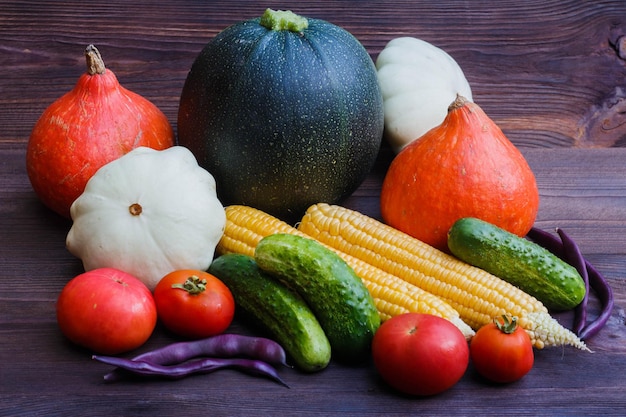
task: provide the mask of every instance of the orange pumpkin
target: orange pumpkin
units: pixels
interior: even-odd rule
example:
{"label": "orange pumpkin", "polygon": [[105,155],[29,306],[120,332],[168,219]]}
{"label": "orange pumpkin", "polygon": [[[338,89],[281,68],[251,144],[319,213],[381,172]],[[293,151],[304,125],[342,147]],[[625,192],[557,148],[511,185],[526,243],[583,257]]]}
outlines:
{"label": "orange pumpkin", "polygon": [[463,217],[476,217],[494,224],[519,236],[524,236],[533,226],[539,206],[539,195],[535,177],[523,155],[506,137],[500,129],[484,112],[478,105],[458,96],[448,109],[448,113],[442,124],[432,129],[403,149],[393,160],[384,179],[381,194],[381,215],[386,223],[443,251],[447,251],[447,233],[454,222]]}
{"label": "orange pumpkin", "polygon": [[71,204],[83,192],[87,182],[100,167],[139,146],[145,146],[160,150],[170,147],[175,143],[174,132],[166,116],[151,102],[139,95],[122,87],[113,72],[105,67],[99,52],[92,44],[85,51],[87,70],[78,80],[74,88],[52,103],[43,113],[34,126],[28,142],[26,160],[27,172],[33,189],[43,203],[58,214],[69,218]]}

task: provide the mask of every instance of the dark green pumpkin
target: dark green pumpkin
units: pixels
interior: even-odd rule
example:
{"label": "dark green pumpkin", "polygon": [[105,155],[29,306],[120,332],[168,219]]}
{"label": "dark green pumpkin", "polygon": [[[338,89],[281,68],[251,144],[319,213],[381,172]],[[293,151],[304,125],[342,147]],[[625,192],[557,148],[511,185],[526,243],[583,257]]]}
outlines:
{"label": "dark green pumpkin", "polygon": [[307,28],[286,29],[266,27],[266,19],[277,13],[287,13],[287,21],[298,16],[289,12],[275,12],[268,9],[263,17],[235,24],[222,31],[205,46],[193,64],[183,88],[178,117],[178,143],[192,150],[198,162],[216,178],[218,195],[224,205],[239,204],[252,206],[284,219],[296,219],[312,204],[320,202],[337,203],[355,191],[373,166],[380,147],[383,129],[382,97],[372,59],[357,39],[344,29],[323,20],[309,18]]}

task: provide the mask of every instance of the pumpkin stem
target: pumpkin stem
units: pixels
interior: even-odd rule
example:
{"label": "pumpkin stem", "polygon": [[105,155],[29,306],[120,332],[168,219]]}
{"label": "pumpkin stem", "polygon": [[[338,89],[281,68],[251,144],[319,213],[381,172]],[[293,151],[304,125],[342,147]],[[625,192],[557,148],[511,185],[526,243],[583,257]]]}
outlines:
{"label": "pumpkin stem", "polygon": [[291,11],[273,10],[269,8],[263,13],[260,19],[260,24],[268,29],[277,31],[286,30],[293,32],[301,32],[308,27],[308,20],[304,17],[297,15]]}
{"label": "pumpkin stem", "polygon": [[87,46],[85,53],[87,69],[87,73],[90,75],[103,74],[107,71],[100,53],[96,47],[92,44]]}
{"label": "pumpkin stem", "polygon": [[467,101],[468,101],[466,98],[461,95],[457,93],[455,100],[452,102],[448,108],[448,112],[461,108],[466,105]]}
{"label": "pumpkin stem", "polygon": [[186,291],[191,295],[196,295],[200,294],[206,290],[207,279],[203,279],[201,280],[198,276],[193,275],[188,277],[186,281],[182,284],[178,283],[172,284],[172,288],[179,289]]}

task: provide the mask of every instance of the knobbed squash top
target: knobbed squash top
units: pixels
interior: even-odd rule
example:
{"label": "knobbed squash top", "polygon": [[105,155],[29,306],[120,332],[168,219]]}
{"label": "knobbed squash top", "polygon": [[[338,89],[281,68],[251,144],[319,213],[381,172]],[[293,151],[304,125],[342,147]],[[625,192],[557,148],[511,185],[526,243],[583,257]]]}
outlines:
{"label": "knobbed squash top", "polygon": [[260,19],[260,24],[268,29],[277,31],[286,30],[293,32],[301,32],[308,27],[308,20],[304,17],[297,15],[291,11],[273,10],[268,7]]}

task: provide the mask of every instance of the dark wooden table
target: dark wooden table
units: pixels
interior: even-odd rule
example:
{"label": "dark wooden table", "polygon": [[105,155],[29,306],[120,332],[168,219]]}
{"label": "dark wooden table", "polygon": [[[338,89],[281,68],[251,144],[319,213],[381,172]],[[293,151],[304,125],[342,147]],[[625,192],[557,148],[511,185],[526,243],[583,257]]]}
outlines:
{"label": "dark wooden table", "polygon": [[[556,416],[623,415],[626,410],[626,329],[623,322],[626,297],[626,116],[626,46],[619,46],[626,32],[626,4],[621,0],[574,0],[484,1],[320,1],[316,2],[190,1],[111,1],[103,2],[0,2],[0,415],[117,416],[202,415],[422,415],[537,415]],[[202,46],[227,25],[260,15],[266,7],[289,9],[309,17],[323,18],[350,30],[375,58],[387,42],[397,36],[416,36],[444,48],[459,62],[473,88],[475,101],[496,121],[527,158],[536,175],[542,200],[536,226],[549,230],[560,226],[578,241],[585,256],[609,279],[615,293],[616,305],[607,327],[588,343],[594,354],[567,347],[537,350],[534,370],[521,381],[505,386],[485,385],[470,368],[458,385],[439,396],[416,400],[395,394],[382,383],[371,365],[352,368],[333,363],[323,372],[307,376],[291,370],[280,371],[290,388],[228,370],[178,381],[103,383],[102,375],[111,368],[91,360],[90,353],[66,343],[55,322],[55,299],[67,281],[82,271],[80,262],[66,251],[63,240],[71,224],[46,210],[34,195],[25,172],[25,149],[31,128],[45,107],[72,87],[84,69],[82,51],[89,42],[97,45],[122,84],[157,103],[175,125],[180,92],[189,67]],[[378,195],[382,179],[392,156],[385,145],[372,175],[344,204],[378,218]],[[173,341],[160,327],[141,351]],[[254,332],[235,322],[232,331]],[[566,313],[558,318],[568,325],[571,319]]]}

